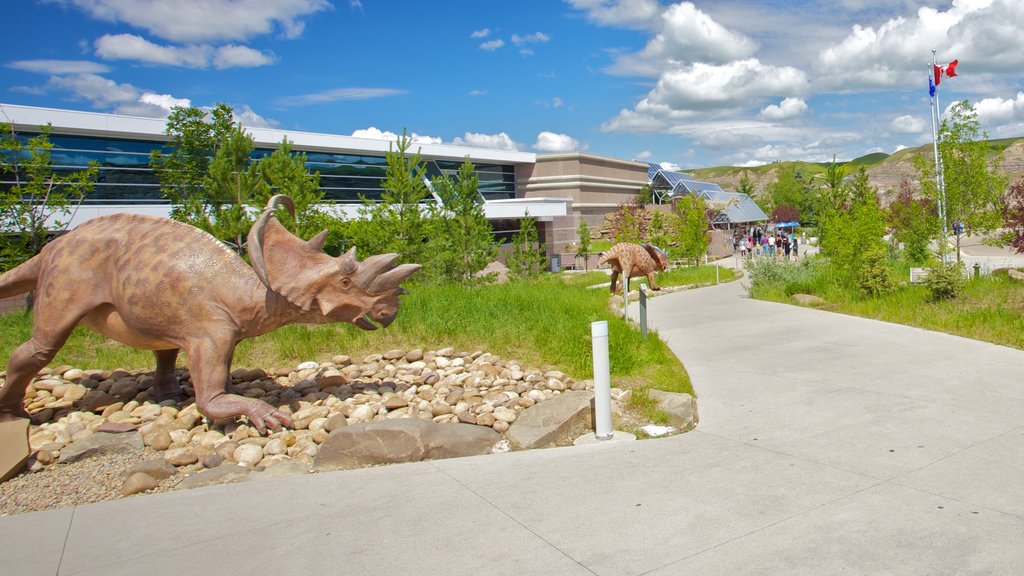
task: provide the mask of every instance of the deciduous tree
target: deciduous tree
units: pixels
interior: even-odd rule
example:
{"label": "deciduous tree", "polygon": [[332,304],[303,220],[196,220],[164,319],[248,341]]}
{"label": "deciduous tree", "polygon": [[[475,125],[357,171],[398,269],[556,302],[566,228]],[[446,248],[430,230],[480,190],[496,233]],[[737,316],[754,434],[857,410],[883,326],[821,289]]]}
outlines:
{"label": "deciduous tree", "polygon": [[0,270],[10,269],[37,254],[51,237],[66,230],[73,214],[85,196],[92,191],[98,172],[98,166],[94,161],[84,170],[61,175],[54,170],[51,153],[53,146],[49,138],[52,129],[49,125],[41,127],[41,133],[24,141],[18,137],[10,125],[0,124],[3,139],[0,143],[0,174],[13,184],[0,186]]}

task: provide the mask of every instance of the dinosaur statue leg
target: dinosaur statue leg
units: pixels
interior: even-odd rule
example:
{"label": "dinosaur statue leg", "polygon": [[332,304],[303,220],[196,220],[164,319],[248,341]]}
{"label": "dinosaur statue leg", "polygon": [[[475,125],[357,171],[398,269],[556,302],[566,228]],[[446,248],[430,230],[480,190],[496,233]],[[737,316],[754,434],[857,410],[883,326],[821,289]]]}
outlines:
{"label": "dinosaur statue leg", "polygon": [[617,288],[618,278],[620,273],[617,267],[613,267],[612,270],[610,285],[610,289],[611,293],[617,293]]}
{"label": "dinosaur statue leg", "polygon": [[33,377],[51,361],[66,341],[81,315],[65,315],[68,311],[61,311],[61,315],[40,313],[40,307],[37,306],[35,319],[31,338],[20,346],[10,355],[7,366],[6,384],[0,391],[0,422],[29,417],[23,405],[24,394]]}
{"label": "dinosaur statue leg", "polygon": [[649,287],[653,290],[657,291],[661,289],[654,281],[654,272],[647,272],[646,276],[648,280]]}
{"label": "dinosaur statue leg", "polygon": [[179,352],[178,348],[169,350],[160,350],[154,351],[156,359],[156,368],[153,387],[157,401],[172,400],[180,401],[186,398],[180,387],[175,373],[176,361]]}
{"label": "dinosaur statue leg", "polygon": [[227,347],[220,342],[232,342],[230,338],[217,339],[191,343],[187,348],[191,378],[195,390],[197,407],[202,414],[212,419],[226,418],[245,415],[251,424],[262,434],[269,428],[276,430],[283,426],[293,427],[292,418],[289,414],[261,400],[226,393],[233,347]]}

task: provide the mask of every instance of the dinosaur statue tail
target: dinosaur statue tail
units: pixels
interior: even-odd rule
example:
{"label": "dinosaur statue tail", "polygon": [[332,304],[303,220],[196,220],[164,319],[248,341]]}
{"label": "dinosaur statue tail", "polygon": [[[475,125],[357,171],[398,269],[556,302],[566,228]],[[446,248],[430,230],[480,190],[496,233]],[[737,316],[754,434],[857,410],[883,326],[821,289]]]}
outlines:
{"label": "dinosaur statue tail", "polygon": [[39,275],[39,271],[41,264],[40,256],[37,255],[29,260],[14,268],[0,275],[0,298],[4,298],[17,295],[28,292],[34,289]]}

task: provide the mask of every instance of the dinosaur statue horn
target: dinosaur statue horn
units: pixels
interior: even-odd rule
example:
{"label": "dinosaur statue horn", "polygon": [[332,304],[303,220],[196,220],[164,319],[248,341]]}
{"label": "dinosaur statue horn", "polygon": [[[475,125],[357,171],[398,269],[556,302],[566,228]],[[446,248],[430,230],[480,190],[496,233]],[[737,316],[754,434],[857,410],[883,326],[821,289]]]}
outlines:
{"label": "dinosaur statue horn", "polygon": [[315,236],[308,241],[307,240],[307,245],[312,248],[318,251],[322,251],[327,238],[329,233],[328,229],[324,229]]}
{"label": "dinosaur statue horn", "polygon": [[402,264],[390,270],[371,279],[368,286],[366,288],[368,292],[378,294],[393,289],[399,288],[400,284],[422,267],[418,264]]}
{"label": "dinosaur statue horn", "polygon": [[253,269],[263,284],[270,288],[263,251],[263,238],[267,224],[274,215],[275,210],[279,204],[283,204],[288,210],[291,216],[295,216],[294,204],[290,196],[278,194],[270,198],[266,207],[250,230],[248,236],[248,252]]}
{"label": "dinosaur statue horn", "polygon": [[359,271],[360,280],[363,287],[368,289],[377,277],[391,269],[395,261],[399,258],[398,254],[391,253],[369,256],[360,264]]}
{"label": "dinosaur statue horn", "polygon": [[353,246],[344,254],[338,257],[341,263],[341,271],[345,274],[351,275],[356,272],[359,266],[356,256],[356,247]]}

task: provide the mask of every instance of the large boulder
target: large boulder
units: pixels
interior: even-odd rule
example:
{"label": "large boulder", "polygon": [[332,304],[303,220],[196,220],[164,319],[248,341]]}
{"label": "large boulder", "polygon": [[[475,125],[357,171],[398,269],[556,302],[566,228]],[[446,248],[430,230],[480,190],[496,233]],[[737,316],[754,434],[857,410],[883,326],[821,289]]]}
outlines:
{"label": "large boulder", "polygon": [[28,437],[29,426],[30,422],[26,417],[0,423],[0,483],[15,475],[21,470],[31,453]]}
{"label": "large boulder", "polygon": [[68,463],[103,454],[119,454],[141,452],[144,446],[141,434],[136,431],[121,433],[97,432],[74,442],[63,448],[60,452],[60,462]]}
{"label": "large boulder", "polygon": [[252,479],[252,470],[241,465],[230,463],[226,463],[211,469],[205,469],[187,477],[176,486],[181,489],[189,489],[231,483],[245,482]]}
{"label": "large boulder", "polygon": [[791,297],[796,303],[802,306],[818,307],[826,305],[827,301],[815,295],[805,294],[793,294]]}
{"label": "large boulder", "polygon": [[1011,268],[1007,270],[1008,278],[1016,280],[1024,281],[1024,272],[1019,271]]}
{"label": "large boulder", "polygon": [[314,470],[321,471],[356,468],[374,465],[458,457],[491,453],[501,438],[493,429],[465,424],[440,424],[427,420],[406,418],[385,421],[360,423],[338,429],[331,433],[320,447],[314,462]]}
{"label": "large boulder", "polygon": [[522,412],[511,426],[506,434],[514,449],[529,449],[571,444],[575,438],[593,429],[592,403],[594,396],[594,391],[584,390],[566,392],[548,400],[538,403]]}
{"label": "large boulder", "polygon": [[693,429],[699,421],[696,399],[691,395],[684,393],[674,393],[651,389],[648,395],[657,402],[656,407],[667,414],[670,424],[682,431],[687,431]]}

